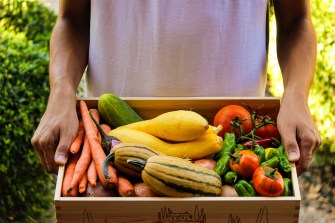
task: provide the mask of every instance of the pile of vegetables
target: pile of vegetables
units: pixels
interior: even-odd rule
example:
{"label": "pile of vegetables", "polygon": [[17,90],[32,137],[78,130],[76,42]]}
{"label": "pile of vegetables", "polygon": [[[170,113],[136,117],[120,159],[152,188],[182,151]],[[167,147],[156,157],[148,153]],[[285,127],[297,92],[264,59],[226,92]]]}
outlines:
{"label": "pile of vegetables", "polygon": [[260,116],[257,111],[249,111],[243,107],[236,105],[229,105],[221,109],[216,115],[214,119],[214,124],[224,124],[225,128],[223,129],[224,141],[221,149],[214,157],[217,163],[214,169],[221,177],[224,184],[229,185],[234,188],[238,196],[268,196],[272,197],[281,196],[292,196],[291,165],[286,154],[284,145],[279,142],[280,136],[275,122],[268,115]]}
{"label": "pile of vegetables", "polygon": [[286,155],[284,146],[280,142],[280,138],[275,122],[267,115],[260,116],[257,111],[249,111],[242,106],[230,105],[224,107],[216,113],[213,124],[208,123],[206,119],[196,112],[183,110],[170,111],[148,120],[144,120],[124,101],[115,95],[111,94],[104,94],[99,98],[98,109],[89,109],[84,101],[80,101],[80,123],[77,136],[70,148],[71,155],[65,168],[62,189],[62,196],[168,196],[179,197],[204,196],[292,196],[292,185],[290,177],[291,167]]}
{"label": "pile of vegetables", "polygon": [[249,148],[243,144],[236,144],[234,133],[226,133],[222,149],[215,156],[217,163],[214,169],[221,177],[224,184],[233,186],[239,196],[256,196],[256,195],[273,197],[278,196],[292,196],[292,185],[290,177],[291,173],[291,165],[286,155],[284,146],[276,140],[273,142],[278,144],[278,148],[269,147],[265,149],[256,143]]}

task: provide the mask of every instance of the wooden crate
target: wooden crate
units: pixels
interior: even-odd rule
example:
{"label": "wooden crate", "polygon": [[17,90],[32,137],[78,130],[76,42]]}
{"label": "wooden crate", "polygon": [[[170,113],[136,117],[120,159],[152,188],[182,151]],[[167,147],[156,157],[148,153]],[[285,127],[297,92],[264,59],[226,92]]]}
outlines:
{"label": "wooden crate", "polygon": [[[94,223],[148,222],[163,223],[188,222],[209,223],[294,223],[299,221],[300,200],[301,200],[297,175],[295,165],[292,165],[293,196],[272,198],[266,197],[234,197],[230,198],[226,197],[213,197],[179,198],[164,197],[160,198],[142,198],[134,197],[130,198],[116,197],[61,197],[61,188],[64,172],[64,168],[60,166],[58,176],[54,199],[55,203],[57,223],[73,223],[77,222]],[[193,98],[188,98],[179,97],[175,98],[123,98],[139,115],[145,119],[151,118],[167,111],[181,109],[192,110],[199,113],[212,122],[215,113],[224,106],[230,104],[247,105],[254,109],[258,108],[274,118],[277,115],[280,103],[278,98]],[[84,99],[90,108],[97,108],[97,98]]]}

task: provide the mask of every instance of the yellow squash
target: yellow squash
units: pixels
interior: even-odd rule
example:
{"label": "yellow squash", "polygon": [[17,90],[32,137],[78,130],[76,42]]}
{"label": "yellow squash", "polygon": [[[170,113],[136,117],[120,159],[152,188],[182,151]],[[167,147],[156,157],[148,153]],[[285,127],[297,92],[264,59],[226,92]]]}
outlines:
{"label": "yellow squash", "polygon": [[198,138],[208,129],[209,125],[206,119],[199,114],[195,112],[187,110],[177,110],[164,113],[152,119],[145,120],[133,123],[119,127],[120,128],[126,128],[141,131],[153,135],[162,139],[174,141],[187,141],[194,140]]}
{"label": "yellow squash", "polygon": [[216,134],[220,131],[221,126],[217,127],[210,126],[205,133],[198,138],[194,140],[185,142],[181,142],[169,143],[162,140],[148,133],[137,130],[126,128],[117,128],[109,132],[109,135],[113,136],[117,138],[122,142],[143,144],[147,146],[166,155],[178,157],[182,158],[197,159],[202,158],[215,153],[219,151],[221,148],[223,140],[222,138]]}

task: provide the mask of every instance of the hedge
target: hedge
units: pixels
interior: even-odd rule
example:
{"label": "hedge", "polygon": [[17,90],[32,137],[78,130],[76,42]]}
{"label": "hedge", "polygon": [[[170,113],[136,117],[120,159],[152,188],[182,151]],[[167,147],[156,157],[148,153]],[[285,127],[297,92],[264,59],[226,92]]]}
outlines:
{"label": "hedge", "polygon": [[[43,222],[43,217],[53,205],[53,194],[55,182],[55,176],[45,173],[36,154],[31,144],[31,138],[45,110],[49,93],[48,66],[49,61],[48,42],[51,30],[56,19],[55,15],[40,3],[33,1],[10,1],[2,0],[0,4],[0,83],[1,92],[0,109],[0,154],[0,222]],[[40,18],[48,18],[46,21]]]}

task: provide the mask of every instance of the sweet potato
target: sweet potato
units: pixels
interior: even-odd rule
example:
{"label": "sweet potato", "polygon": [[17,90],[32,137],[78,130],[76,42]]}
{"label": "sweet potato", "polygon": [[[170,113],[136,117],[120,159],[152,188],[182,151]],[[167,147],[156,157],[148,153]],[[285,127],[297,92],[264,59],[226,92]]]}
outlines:
{"label": "sweet potato", "polygon": [[213,170],[214,170],[214,169],[216,165],[216,161],[214,159],[208,158],[202,158],[204,159],[199,159],[194,161],[194,164],[196,164],[203,167]]}
{"label": "sweet potato", "polygon": [[223,197],[238,197],[238,195],[234,187],[234,186],[229,185],[226,185],[222,186],[222,187],[220,196]]}
{"label": "sweet potato", "polygon": [[83,193],[78,194],[82,197],[116,197],[118,196],[117,192],[113,189],[107,189],[104,187],[103,186],[100,181],[97,181],[97,182],[96,186],[92,186],[91,184],[87,184],[87,187],[84,193]]}
{"label": "sweet potato", "polygon": [[159,197],[161,196],[156,193],[143,182],[139,182],[139,183],[134,184],[135,194],[136,197]]}

